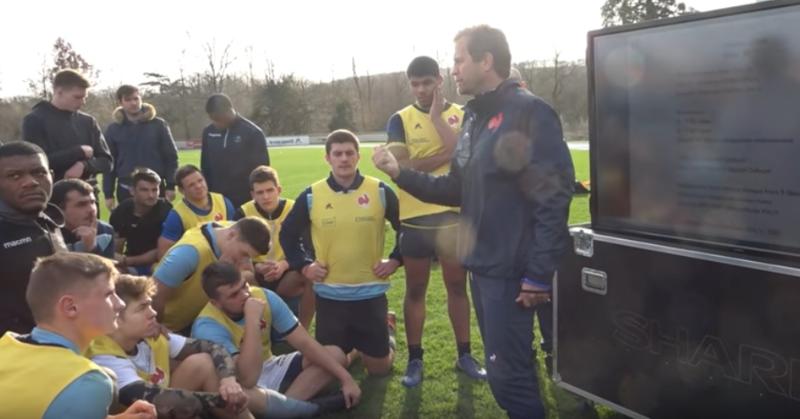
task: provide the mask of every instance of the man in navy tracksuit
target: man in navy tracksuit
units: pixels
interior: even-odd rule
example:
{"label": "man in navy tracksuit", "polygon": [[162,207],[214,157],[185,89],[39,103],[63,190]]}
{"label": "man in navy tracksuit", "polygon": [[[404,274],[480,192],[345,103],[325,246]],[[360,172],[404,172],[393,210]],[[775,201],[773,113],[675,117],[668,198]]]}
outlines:
{"label": "man in navy tracksuit", "polygon": [[206,110],[212,123],[202,131],[201,170],[211,192],[219,193],[228,198],[236,208],[251,200],[249,185],[249,175],[257,166],[270,164],[266,138],[263,132],[257,125],[238,114],[233,107],[231,100],[225,94],[214,94],[207,99]]}
{"label": "man in navy tracksuit", "polygon": [[551,283],[560,257],[568,247],[567,221],[574,179],[574,171],[569,151],[563,139],[559,117],[549,105],[508,78],[510,66],[510,52],[504,33],[484,25],[463,30],[456,36],[453,75],[460,93],[475,96],[466,106],[464,122],[449,174],[437,177],[410,169],[400,169],[396,160],[387,149],[378,146],[373,157],[376,166],[394,179],[397,185],[423,201],[461,207],[458,255],[465,267],[472,273],[471,286],[473,301],[485,348],[488,380],[495,399],[511,418],[544,418],[545,413],[539,395],[535,361],[532,347],[534,306],[550,301]]}

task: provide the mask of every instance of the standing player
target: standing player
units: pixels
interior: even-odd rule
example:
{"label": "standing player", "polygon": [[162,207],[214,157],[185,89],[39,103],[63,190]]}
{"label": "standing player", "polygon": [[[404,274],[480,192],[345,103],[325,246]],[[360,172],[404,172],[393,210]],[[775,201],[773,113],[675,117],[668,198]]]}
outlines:
{"label": "standing player", "polygon": [[[409,356],[408,364],[401,382],[409,388],[419,384],[423,377],[423,358],[422,337],[426,311],[425,299],[432,259],[436,256],[440,262],[447,291],[448,310],[455,337],[458,355],[456,367],[474,379],[486,379],[486,372],[470,354],[469,301],[466,290],[466,274],[455,256],[459,217],[457,208],[423,202],[401,189],[399,193],[401,229],[400,250],[403,258],[406,275],[406,289],[404,309]],[[437,62],[429,57],[421,56],[412,60],[407,69],[408,82],[417,101],[392,115],[387,125],[388,147],[397,157],[400,165],[435,175],[448,173],[463,114],[458,106],[446,101],[441,94],[442,77]]]}
{"label": "standing player", "polygon": [[[359,159],[359,141],[355,134],[346,130],[338,130],[329,134],[326,140],[326,160],[331,168],[331,174],[307,188],[298,198],[293,209],[282,225],[281,242],[292,269],[300,270],[305,277],[313,281],[317,299],[316,338],[322,345],[338,345],[346,354],[355,349],[359,351],[367,371],[375,375],[387,374],[391,369],[394,353],[387,324],[389,276],[396,271],[402,260],[396,245],[388,260],[383,258],[386,221],[390,221],[395,231],[399,230],[399,211],[397,198],[392,189],[376,178],[361,175],[357,168]],[[301,245],[301,236],[309,227],[315,258],[310,258]]]}

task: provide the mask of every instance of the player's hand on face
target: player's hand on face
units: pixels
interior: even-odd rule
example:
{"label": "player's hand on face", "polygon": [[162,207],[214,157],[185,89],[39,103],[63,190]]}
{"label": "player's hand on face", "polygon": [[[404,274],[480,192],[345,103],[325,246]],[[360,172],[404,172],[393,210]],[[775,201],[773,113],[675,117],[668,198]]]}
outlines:
{"label": "player's hand on face", "polygon": [[173,332],[168,328],[162,324],[159,323],[158,327],[154,332],[152,336],[148,336],[146,337],[154,338],[158,338],[159,336],[163,336],[168,339],[169,339],[169,335]]}
{"label": "player's hand on face", "polygon": [[84,246],[87,252],[92,250],[96,245],[96,232],[97,234],[96,224],[89,226],[79,226],[73,230],[73,234],[79,238]]}
{"label": "player's hand on face", "polygon": [[320,261],[315,261],[308,265],[303,268],[301,273],[307,278],[312,281],[317,282],[323,281],[326,276],[328,272],[326,268]]}
{"label": "player's hand on face", "polygon": [[433,98],[431,106],[429,113],[431,119],[437,119],[441,118],[442,113],[444,109],[444,96],[441,89],[441,84],[437,84],[436,88],[434,90],[433,94]]}
{"label": "player's hand on face", "polygon": [[376,263],[373,267],[373,272],[378,278],[384,279],[388,277],[395,272],[400,265],[399,261],[389,258],[391,259],[385,259],[381,261]]}
{"label": "player's hand on face", "polygon": [[263,314],[264,310],[266,306],[266,302],[257,298],[249,297],[245,303],[244,310],[244,315],[246,320],[253,319],[260,320]]}

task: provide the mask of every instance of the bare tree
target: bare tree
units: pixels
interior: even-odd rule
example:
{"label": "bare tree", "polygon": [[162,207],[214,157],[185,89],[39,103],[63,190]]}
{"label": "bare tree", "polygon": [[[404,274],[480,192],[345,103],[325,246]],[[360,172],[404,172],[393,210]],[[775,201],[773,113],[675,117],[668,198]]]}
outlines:
{"label": "bare tree", "polygon": [[[85,58],[74,49],[72,45],[63,38],[60,37],[53,43],[51,55],[43,55],[41,66],[38,73],[35,77],[27,80],[28,86],[30,90],[34,95],[46,100],[48,100],[52,97],[51,86],[52,80],[58,72],[64,69],[72,69],[80,71],[86,76],[90,78],[97,78],[99,73]],[[48,62],[51,57],[52,62]]]}
{"label": "bare tree", "polygon": [[374,78],[370,76],[368,71],[364,77],[359,77],[356,64],[355,58],[352,56],[352,65],[353,81],[355,86],[360,109],[361,129],[365,129],[369,126],[368,121],[372,122],[372,111],[371,113],[374,84]]}
{"label": "bare tree", "polygon": [[51,99],[50,85],[49,81],[50,71],[46,55],[42,55],[42,60],[41,65],[37,73],[34,77],[27,80],[28,88],[34,96],[46,100]]}
{"label": "bare tree", "polygon": [[553,87],[551,93],[552,105],[558,110],[558,105],[559,97],[561,93],[562,89],[562,77],[561,70],[560,53],[559,51],[555,51],[553,59]]}
{"label": "bare tree", "polygon": [[231,53],[231,49],[233,45],[233,41],[228,42],[224,47],[221,52],[218,52],[216,39],[206,43],[203,46],[204,51],[207,61],[209,72],[206,76],[208,80],[209,88],[214,92],[221,92],[224,87],[224,83],[230,65],[235,61],[235,57]]}

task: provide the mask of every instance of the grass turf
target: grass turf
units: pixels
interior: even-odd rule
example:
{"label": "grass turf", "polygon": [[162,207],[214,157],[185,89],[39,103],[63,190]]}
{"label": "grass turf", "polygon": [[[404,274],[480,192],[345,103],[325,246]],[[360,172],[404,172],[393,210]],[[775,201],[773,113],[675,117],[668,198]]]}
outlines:
{"label": "grass turf", "polygon": [[[389,306],[398,316],[397,342],[398,350],[393,373],[383,378],[367,378],[359,364],[350,369],[363,391],[362,403],[353,411],[330,417],[377,418],[414,418],[418,417],[443,418],[496,418],[506,416],[496,404],[487,383],[472,381],[454,370],[456,347],[446,308],[446,293],[439,268],[432,269],[427,296],[427,315],[423,339],[425,351],[425,378],[419,387],[409,390],[402,386],[400,382],[407,358],[403,321],[404,273],[402,268],[392,277],[392,286],[388,294]],[[319,147],[271,148],[270,155],[273,166],[278,172],[282,184],[284,197],[293,198],[313,182],[327,176],[329,169],[324,159],[324,150]],[[586,410],[577,398],[556,387],[546,375],[540,352],[539,369],[542,398],[550,419],[592,417],[608,418],[616,416],[613,412],[602,408]],[[575,196],[570,209],[570,225],[589,221],[588,196]],[[583,180],[589,178],[588,151],[572,151],[577,178]],[[375,169],[371,162],[371,150],[362,149],[362,159],[360,166],[362,173],[379,177],[391,185],[386,176]],[[471,321],[473,354],[483,363],[483,350],[473,311]],[[199,164],[199,151],[180,151],[180,164]],[[394,245],[394,234],[387,234],[386,252]],[[106,219],[109,213],[105,209],[103,214]]]}

